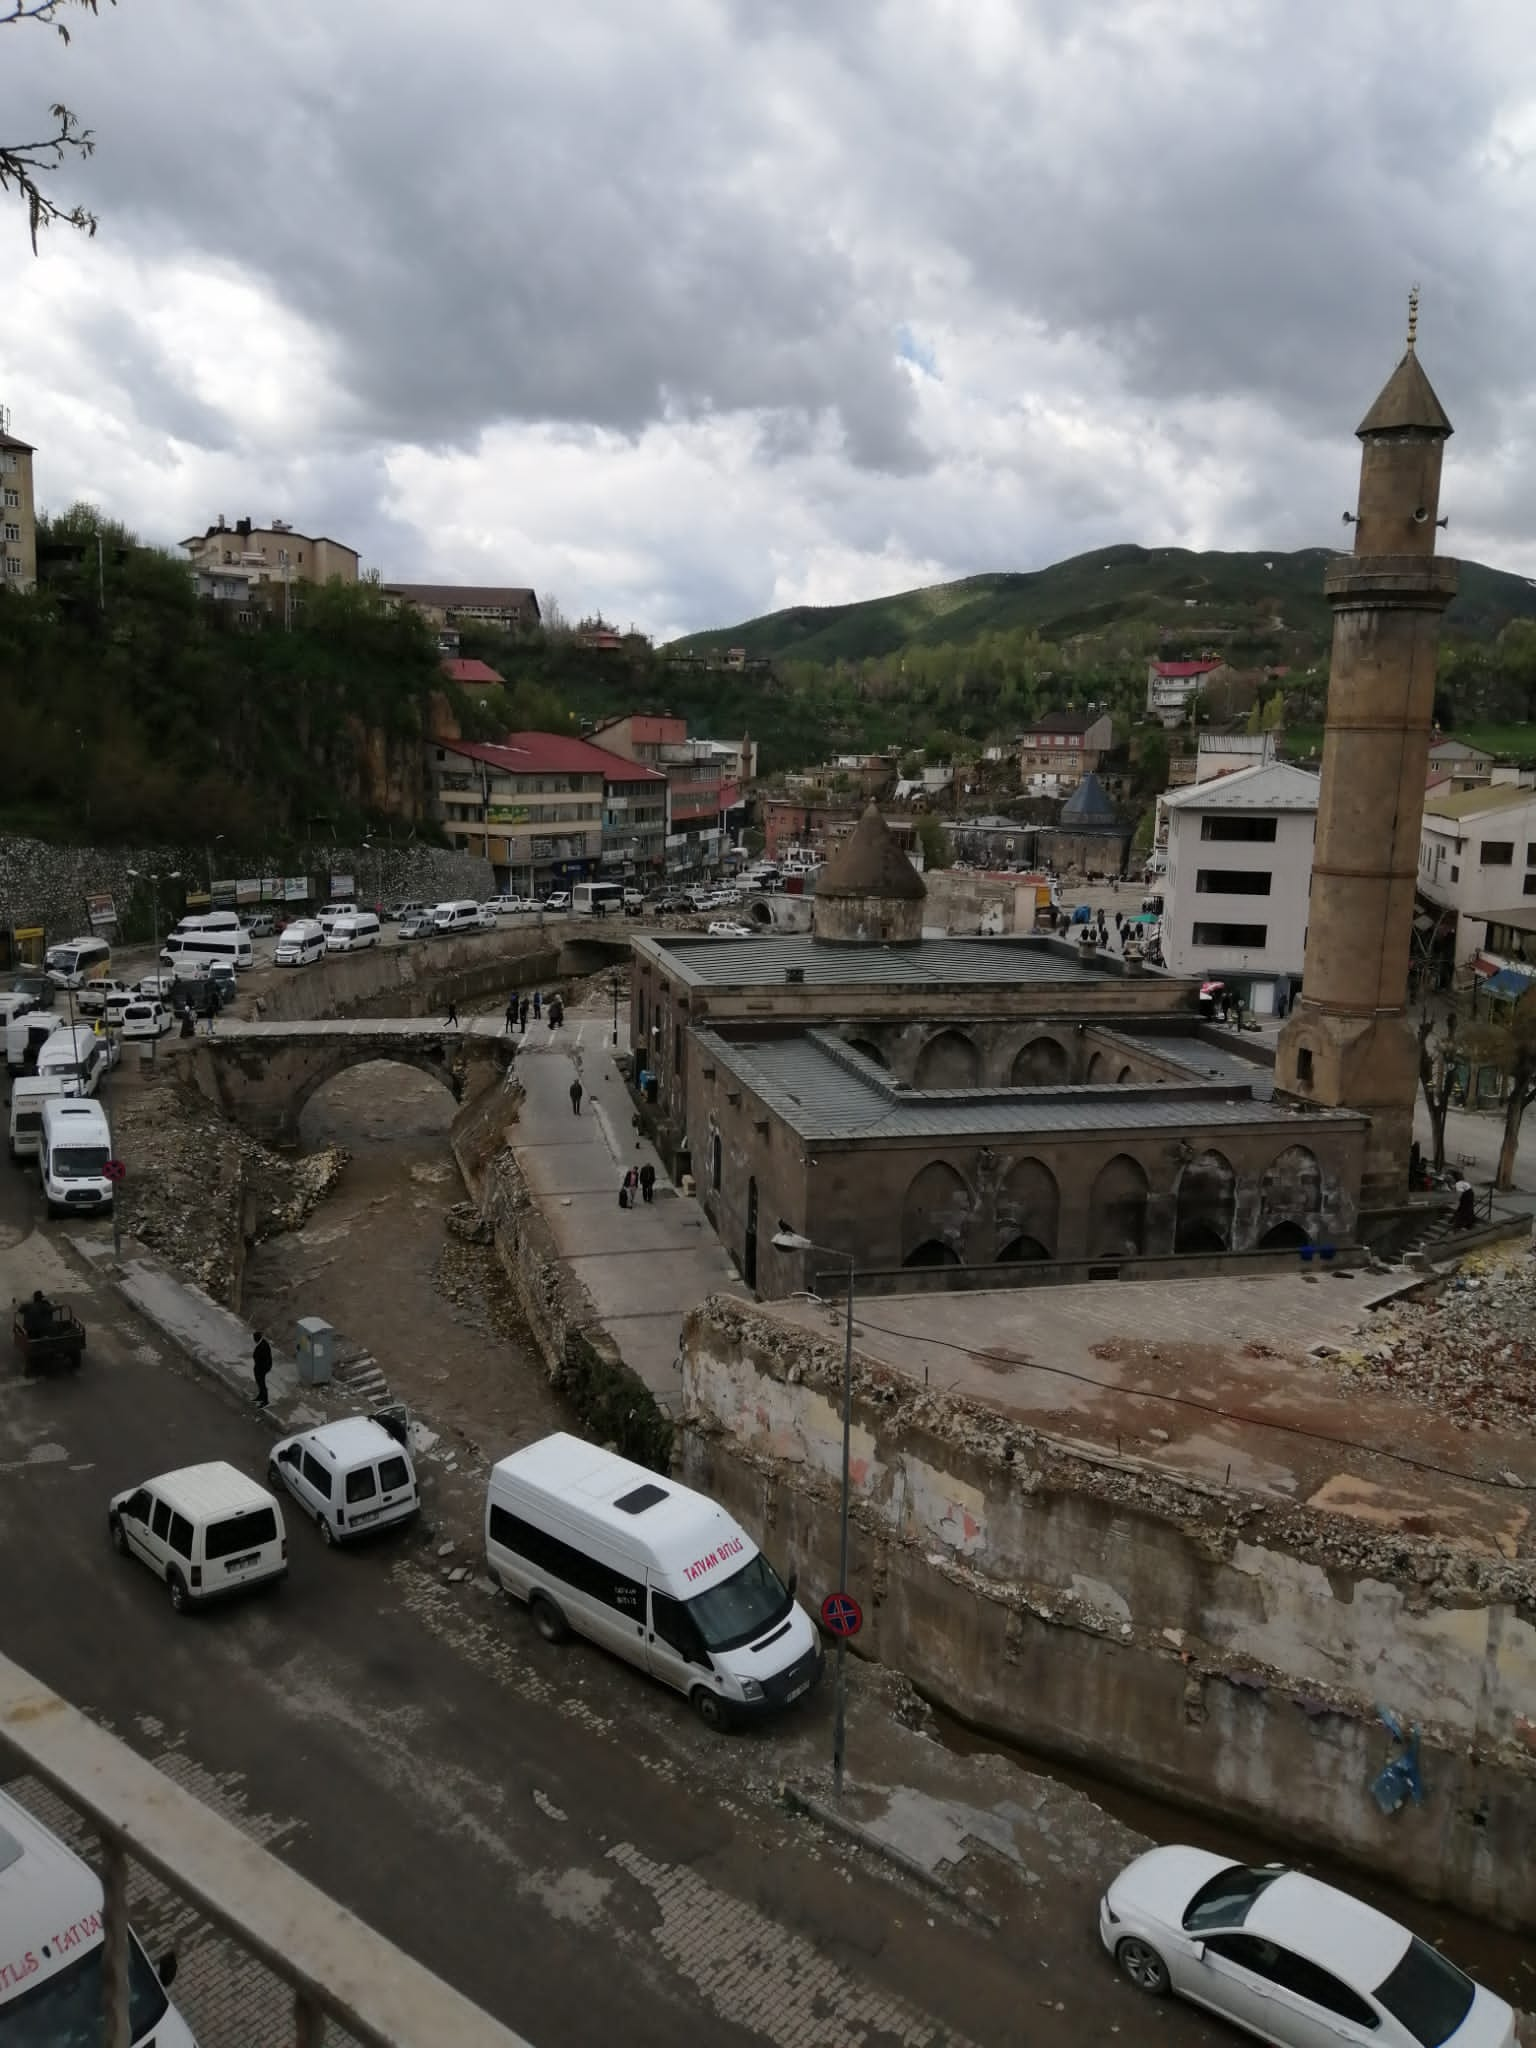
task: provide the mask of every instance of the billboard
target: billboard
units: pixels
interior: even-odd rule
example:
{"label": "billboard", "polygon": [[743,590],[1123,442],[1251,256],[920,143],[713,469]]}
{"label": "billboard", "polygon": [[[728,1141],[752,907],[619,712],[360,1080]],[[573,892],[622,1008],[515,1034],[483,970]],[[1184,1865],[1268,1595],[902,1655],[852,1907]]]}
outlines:
{"label": "billboard", "polygon": [[307,900],[310,893],[310,885],[308,876],[286,877],[279,883],[274,884],[274,888],[280,892],[281,900],[290,902]]}
{"label": "billboard", "polygon": [[330,876],[329,885],[331,899],[351,899],[355,892],[355,879],[352,875],[333,872]]}
{"label": "billboard", "polygon": [[90,929],[94,931],[106,926],[115,926],[117,922],[114,900],[110,894],[88,894],[85,899]]}
{"label": "billboard", "polygon": [[532,816],[532,808],[527,805],[490,803],[486,808],[486,821],[501,824],[527,824]]}

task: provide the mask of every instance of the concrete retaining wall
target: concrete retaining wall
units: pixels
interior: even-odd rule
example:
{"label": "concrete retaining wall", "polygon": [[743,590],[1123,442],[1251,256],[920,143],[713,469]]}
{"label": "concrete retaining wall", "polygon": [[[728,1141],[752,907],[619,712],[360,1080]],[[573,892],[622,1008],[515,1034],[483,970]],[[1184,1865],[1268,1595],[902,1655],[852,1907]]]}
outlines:
{"label": "concrete retaining wall", "polygon": [[167,929],[181,888],[205,889],[212,855],[215,875],[310,874],[325,892],[332,872],[353,875],[361,901],[412,899],[436,902],[463,897],[487,898],[495,887],[491,865],[482,858],[414,842],[368,849],[313,846],[298,852],[235,855],[206,845],[141,848],[58,845],[18,835],[0,835],[0,926],[44,926],[50,942],[88,929],[85,897],[97,893],[111,894],[120,917],[132,916],[147,940],[151,907],[148,886],[129,872],[183,876],[181,883],[163,885],[160,894],[161,929]]}
{"label": "concrete retaining wall", "polygon": [[[1277,1838],[1313,1844],[1507,1926],[1536,1927],[1536,1586],[1531,1569],[1343,1527],[1336,1545],[1288,1543],[1257,1505],[1181,1487],[1109,1461],[1096,1467],[948,1397],[931,1396],[875,1368],[860,1369],[855,1405],[853,1587],[868,1603],[860,1650],[899,1669],[964,1719],[1147,1790],[1257,1822]],[[715,1300],[689,1318],[684,1337],[683,1475],[726,1503],[775,1555],[796,1565],[813,1604],[833,1587],[837,1556],[841,1343],[797,1341],[749,1309]],[[1427,1802],[1384,1818],[1368,1788],[1391,1751],[1377,1703],[1422,1725]]]}
{"label": "concrete retaining wall", "polygon": [[402,1017],[443,1015],[449,997],[462,1004],[498,995],[514,987],[546,986],[557,978],[561,952],[551,933],[531,926],[460,937],[378,947],[360,953],[330,955],[307,968],[273,969],[260,985],[266,1020],[292,1022],[341,1017]]}
{"label": "concrete retaining wall", "polygon": [[550,1232],[525,1183],[506,1135],[516,1116],[517,1091],[496,1091],[462,1113],[452,1127],[451,1144],[462,1175],[492,1226],[495,1247],[545,1365],[551,1385],[567,1399],[580,1431],[659,1471],[668,1470],[673,1446],[673,1426],[601,1327],[594,1302],[559,1257]]}

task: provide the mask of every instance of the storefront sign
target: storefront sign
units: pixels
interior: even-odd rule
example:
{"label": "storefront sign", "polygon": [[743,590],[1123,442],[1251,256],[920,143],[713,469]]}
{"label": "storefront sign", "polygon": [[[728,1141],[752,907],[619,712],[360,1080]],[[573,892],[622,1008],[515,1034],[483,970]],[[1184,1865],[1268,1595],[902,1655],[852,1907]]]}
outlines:
{"label": "storefront sign", "polygon": [[113,897],[109,894],[92,894],[85,897],[89,924],[93,931],[104,926],[115,926],[117,919]]}

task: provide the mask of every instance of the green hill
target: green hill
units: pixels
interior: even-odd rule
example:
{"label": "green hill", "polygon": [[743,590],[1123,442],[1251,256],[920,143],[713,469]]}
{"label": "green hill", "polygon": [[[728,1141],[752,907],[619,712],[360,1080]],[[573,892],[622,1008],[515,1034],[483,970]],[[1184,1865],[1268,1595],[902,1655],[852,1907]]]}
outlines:
{"label": "green hill", "polygon": [[[1125,632],[1133,640],[1164,633],[1195,646],[1232,646],[1236,659],[1250,642],[1283,640],[1291,658],[1310,648],[1320,654],[1327,646],[1331,618],[1321,586],[1329,549],[1311,548],[1288,553],[1224,552],[1118,545],[1077,556],[1034,572],[984,574],[848,605],[792,608],[678,640],[672,651],[699,653],[743,646],[749,655],[829,664],[883,657],[910,646],[968,643],[986,634],[1027,631],[1055,644]],[[1458,596],[1447,617],[1448,634],[1489,640],[1513,618],[1536,618],[1536,589],[1523,577],[1465,561]]]}

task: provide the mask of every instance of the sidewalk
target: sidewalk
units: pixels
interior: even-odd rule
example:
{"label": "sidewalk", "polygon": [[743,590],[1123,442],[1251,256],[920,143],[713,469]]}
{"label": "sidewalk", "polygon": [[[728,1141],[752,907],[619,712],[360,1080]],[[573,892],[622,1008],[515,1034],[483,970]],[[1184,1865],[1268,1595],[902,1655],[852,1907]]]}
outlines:
{"label": "sidewalk", "polygon": [[[516,1161],[564,1260],[588,1294],[609,1337],[668,1414],[680,1411],[679,1339],[684,1315],[714,1292],[751,1299],[694,1200],[673,1188],[654,1148],[639,1135],[629,1094],[615,1063],[607,1003],[599,1009],[568,1012],[558,1032],[530,1016],[527,1036],[517,1038],[516,1077],[525,1092],[518,1119],[509,1134]],[[654,1203],[625,1210],[617,1202],[624,1173],[649,1163],[657,1172]],[[573,1115],[569,1094],[572,1079],[580,1077],[584,1091],[579,1115]],[[621,1016],[619,1052],[627,1045],[627,1024]]]}

